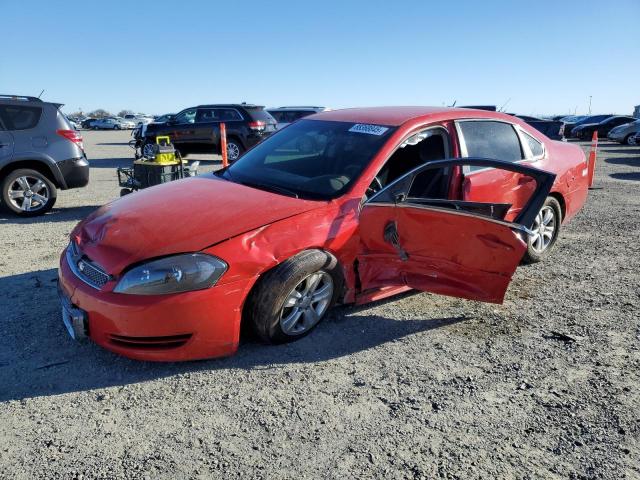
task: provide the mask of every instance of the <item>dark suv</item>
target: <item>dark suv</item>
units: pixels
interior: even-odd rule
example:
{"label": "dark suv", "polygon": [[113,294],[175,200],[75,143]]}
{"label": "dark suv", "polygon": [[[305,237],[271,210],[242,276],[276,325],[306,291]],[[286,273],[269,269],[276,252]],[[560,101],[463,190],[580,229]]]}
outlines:
{"label": "dark suv", "polygon": [[243,152],[268,136],[276,130],[276,120],[261,106],[244,104],[227,104],[205,105],[188,108],[171,117],[165,123],[152,123],[148,125],[141,141],[143,153],[148,146],[154,143],[157,136],[167,135],[183,156],[193,153],[221,153],[220,142],[220,124],[225,123],[227,135],[227,150],[229,162],[237,160]]}
{"label": "dark suv", "polygon": [[20,216],[33,216],[42,214],[50,210],[56,201],[57,189],[67,189],[87,186],[89,178],[89,167],[83,147],[82,137],[71,125],[66,117],[60,110],[61,104],[44,102],[37,98],[11,95],[0,95],[0,175],[1,203],[3,207]]}

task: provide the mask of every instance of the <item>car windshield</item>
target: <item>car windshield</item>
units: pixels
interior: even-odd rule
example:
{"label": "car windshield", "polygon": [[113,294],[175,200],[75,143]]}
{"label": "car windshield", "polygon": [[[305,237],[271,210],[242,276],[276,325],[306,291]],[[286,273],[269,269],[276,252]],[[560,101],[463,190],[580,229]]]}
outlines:
{"label": "car windshield", "polygon": [[330,121],[308,120],[300,120],[266,139],[249,151],[236,162],[220,174],[225,179],[263,189],[304,198],[327,199],[335,198],[347,191],[395,129],[389,126]]}

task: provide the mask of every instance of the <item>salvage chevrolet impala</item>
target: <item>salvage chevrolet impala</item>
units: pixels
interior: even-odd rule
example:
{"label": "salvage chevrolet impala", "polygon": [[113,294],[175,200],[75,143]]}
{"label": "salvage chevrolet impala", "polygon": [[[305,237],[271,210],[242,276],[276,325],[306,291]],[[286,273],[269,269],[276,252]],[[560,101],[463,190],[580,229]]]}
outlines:
{"label": "salvage chevrolet impala", "polygon": [[60,260],[59,287],[64,322],[72,338],[89,338],[107,349],[139,360],[176,361],[231,355],[238,348],[241,324],[249,324],[266,343],[281,343],[297,339],[312,331],[335,303],[363,303],[413,289],[479,301],[501,303],[517,265],[542,260],[554,245],[561,228],[584,204],[587,194],[587,168],[583,152],[574,145],[553,141],[515,117],[481,110],[416,107],[341,110],[318,113],[294,123],[263,141],[225,170],[140,191],[99,208],[76,227]]}

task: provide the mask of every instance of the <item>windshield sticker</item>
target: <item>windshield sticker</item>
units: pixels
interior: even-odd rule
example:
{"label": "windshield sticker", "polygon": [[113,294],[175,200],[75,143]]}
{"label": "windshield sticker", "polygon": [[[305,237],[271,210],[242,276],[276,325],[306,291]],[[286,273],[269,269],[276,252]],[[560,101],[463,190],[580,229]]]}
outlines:
{"label": "windshield sticker", "polygon": [[354,124],[349,130],[349,132],[363,133],[373,135],[379,136],[385,133],[389,129],[386,127],[376,125],[366,124]]}

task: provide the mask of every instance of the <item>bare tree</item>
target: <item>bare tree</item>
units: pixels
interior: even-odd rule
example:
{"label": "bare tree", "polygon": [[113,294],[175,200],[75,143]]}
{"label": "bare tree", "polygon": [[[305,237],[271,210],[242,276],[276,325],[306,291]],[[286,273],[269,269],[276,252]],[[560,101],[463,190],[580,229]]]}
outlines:
{"label": "bare tree", "polygon": [[104,118],[113,116],[111,113],[103,109],[96,109],[87,115],[93,118]]}
{"label": "bare tree", "polygon": [[135,113],[131,110],[125,109],[123,110],[121,110],[118,114],[119,117],[124,117],[126,115],[133,114]]}

